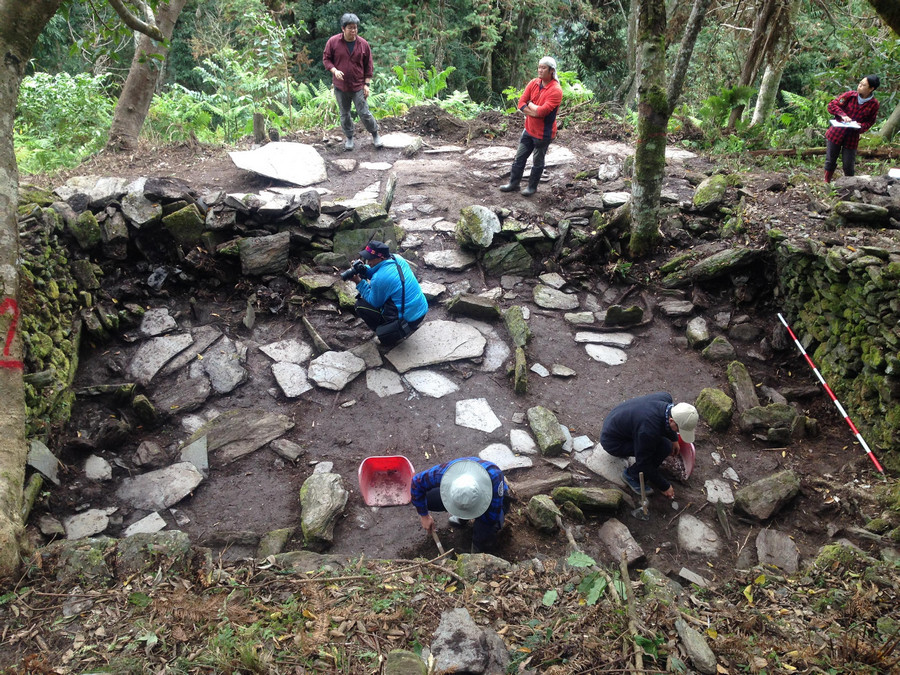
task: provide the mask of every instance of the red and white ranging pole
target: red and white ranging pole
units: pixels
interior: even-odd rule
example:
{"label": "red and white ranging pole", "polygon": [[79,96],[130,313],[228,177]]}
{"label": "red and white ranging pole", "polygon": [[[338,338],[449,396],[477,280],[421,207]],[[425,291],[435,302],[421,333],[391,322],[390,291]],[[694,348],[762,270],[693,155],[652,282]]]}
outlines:
{"label": "red and white ranging pole", "polygon": [[880,473],[884,474],[884,470],[870,448],[857,429],[847,413],[832,391],[807,353],[784,318],[780,312],[777,316],[786,328],[797,347],[808,363],[842,416]]}

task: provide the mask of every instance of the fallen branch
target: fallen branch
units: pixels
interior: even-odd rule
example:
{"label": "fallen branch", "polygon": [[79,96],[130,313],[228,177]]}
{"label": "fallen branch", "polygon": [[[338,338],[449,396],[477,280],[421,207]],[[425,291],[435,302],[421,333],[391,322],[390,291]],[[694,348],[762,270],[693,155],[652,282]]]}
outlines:
{"label": "fallen branch", "polygon": [[625,597],[629,628],[631,635],[631,642],[634,649],[634,653],[635,673],[642,673],[644,669],[643,665],[642,648],[637,644],[635,639],[638,635],[636,616],[634,592],[630,580],[626,555],[624,549],[621,554],[620,563],[620,569],[625,590]]}
{"label": "fallen branch", "polygon": [[456,549],[452,549],[433,559],[416,563],[399,569],[382,572],[373,572],[367,575],[351,575],[335,577],[315,577],[299,579],[292,579],[292,583],[303,583],[338,582],[370,579],[374,576],[379,576],[384,577],[402,573],[414,569],[427,566],[436,568],[442,572],[447,574],[459,582],[465,584],[465,580],[460,576],[437,563],[454,553]]}

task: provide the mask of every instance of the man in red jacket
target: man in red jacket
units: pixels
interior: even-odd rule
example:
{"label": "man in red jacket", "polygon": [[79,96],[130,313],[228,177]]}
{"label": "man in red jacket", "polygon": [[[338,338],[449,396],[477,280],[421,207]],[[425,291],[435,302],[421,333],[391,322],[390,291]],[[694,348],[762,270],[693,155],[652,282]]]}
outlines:
{"label": "man in red jacket", "polygon": [[520,99],[518,108],[525,116],[525,128],[520,139],[517,153],[512,165],[509,182],[498,189],[504,192],[518,191],[527,159],[533,152],[533,164],[527,187],[521,192],[525,196],[531,196],[536,192],[544,167],[546,152],[557,131],[556,117],[562,100],[562,93],[557,74],[557,63],[552,57],[546,56],[539,61],[538,70],[538,77],[529,82]]}
{"label": "man in red jacket", "polygon": [[826,133],[826,153],[824,179],[826,183],[830,182],[837,164],[837,156],[841,154],[844,176],[855,176],[855,162],[860,134],[868,130],[875,123],[879,108],[879,103],[873,95],[880,83],[880,78],[876,75],[868,75],[859,82],[856,91],[849,91],[832,100],[827,107],[828,112],[835,117]]}
{"label": "man in red jacket", "polygon": [[378,131],[378,124],[368,108],[366,99],[369,95],[369,88],[374,72],[372,53],[367,41],[358,36],[359,19],[355,14],[346,13],[340,19],[341,33],[333,36],[327,40],[323,55],[323,66],[332,74],[336,100],[339,107],[342,130],[345,136],[344,150],[351,151],[354,147],[351,108],[352,104],[366,129],[372,134],[374,148],[383,147]]}

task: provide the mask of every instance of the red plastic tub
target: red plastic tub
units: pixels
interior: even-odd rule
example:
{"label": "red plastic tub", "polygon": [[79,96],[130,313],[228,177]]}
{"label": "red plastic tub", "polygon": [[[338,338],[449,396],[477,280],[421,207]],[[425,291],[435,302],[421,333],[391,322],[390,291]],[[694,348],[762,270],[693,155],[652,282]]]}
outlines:
{"label": "red plastic tub", "polygon": [[693,471],[695,464],[695,447],[693,443],[687,443],[679,436],[678,440],[679,446],[679,453],[684,464],[685,472],[685,478],[689,478]]}
{"label": "red plastic tub", "polygon": [[412,478],[415,472],[412,463],[404,456],[373,456],[365,459],[359,466],[358,475],[360,491],[366,505],[377,506],[405,505],[409,503],[411,499],[410,491]]}

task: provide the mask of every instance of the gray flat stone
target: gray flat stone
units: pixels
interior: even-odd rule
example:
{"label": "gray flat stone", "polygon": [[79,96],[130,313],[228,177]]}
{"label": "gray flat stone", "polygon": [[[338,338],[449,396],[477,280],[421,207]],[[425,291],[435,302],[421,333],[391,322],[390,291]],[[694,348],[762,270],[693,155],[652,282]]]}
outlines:
{"label": "gray flat stone", "polygon": [[188,444],[181,449],[180,454],[180,462],[188,462],[192,464],[200,471],[204,478],[208,477],[209,473],[208,445],[207,436],[203,436],[198,439]]}
{"label": "gray flat stone", "polygon": [[173,358],[192,344],[194,340],[190,334],[184,333],[175,335],[169,335],[150,339],[140,345],[128,367],[130,377],[144,386],[148,385],[156,374]]}
{"label": "gray flat stone", "polygon": [[623,365],[627,360],[627,354],[620,349],[603,345],[593,344],[586,344],[585,349],[588,355],[595,360],[612,366]]}
{"label": "gray flat stone", "polygon": [[510,432],[510,442],[511,450],[517,454],[538,454],[539,450],[536,442],[528,432],[522,429],[512,429]]}
{"label": "gray flat stone", "polygon": [[693,312],[694,308],[694,304],[690,301],[678,300],[667,300],[659,303],[658,306],[663,315],[671,318],[687,316]]}
{"label": "gray flat stone", "polygon": [[471,267],[476,263],[475,255],[455,249],[449,249],[440,251],[432,251],[425,254],[424,259],[425,264],[431,267],[452,271],[463,271]]}
{"label": "gray flat stone", "polygon": [[420,138],[419,136],[401,132],[393,132],[382,135],[381,138],[385,148],[398,149],[403,149],[415,142]]}
{"label": "gray flat stone", "polygon": [[789,574],[797,572],[799,568],[800,552],[797,546],[788,534],[777,530],[763,529],[756,538],[756,545],[759,563],[767,565],[773,565]]}
{"label": "gray flat stone", "polygon": [[405,373],[404,378],[411,387],[421,394],[434,398],[441,398],[446,395],[458,391],[459,387],[455,382],[443,375],[437,372],[429,370],[416,370]]}
{"label": "gray flat stone", "polygon": [[400,220],[397,225],[405,231],[408,232],[434,231],[434,226],[443,219],[440,217],[433,217],[429,218],[408,218]]}
{"label": "gray flat stone", "polygon": [[186,349],[181,352],[169,361],[159,372],[160,376],[165,377],[179,370],[188,364],[196,360],[198,355],[202,353],[222,336],[222,332],[217,328],[213,326],[201,326],[190,330],[190,334],[193,339],[193,343]]}
{"label": "gray flat stone", "polygon": [[569,313],[565,313],[563,318],[566,322],[575,326],[582,325],[589,325],[595,323],[596,318],[593,312],[589,311],[581,311],[583,312]]}
{"label": "gray flat stone", "polygon": [[165,529],[167,525],[165,521],[158,512],[154,512],[130,525],[124,530],[123,535],[126,538],[138,534],[151,534]]}
{"label": "gray flat stone", "polygon": [[386,359],[392,364],[396,371],[402,374],[413,369],[443,363],[482,356],[486,345],[486,340],[477,328],[463,323],[439,320],[426,322],[412,335],[386,355]]}
{"label": "gray flat stone", "polygon": [[720,501],[724,504],[734,504],[734,496],[729,484],[719,479],[706,480],[704,485],[707,501],[714,504]]}
{"label": "gray flat stone", "polygon": [[360,162],[359,168],[363,169],[379,171],[384,171],[389,170],[392,166],[392,164],[388,162]]}
{"label": "gray flat stone", "polygon": [[626,526],[615,518],[609,518],[601,527],[598,532],[598,540],[606,547],[615,562],[619,562],[624,551],[627,564],[632,565],[643,559],[645,554]]}
{"label": "gray flat stone", "polygon": [[575,339],[576,343],[596,344],[625,349],[629,347],[634,343],[634,336],[628,333],[600,333],[589,331],[576,332]]}
{"label": "gray flat stone", "polygon": [[38,440],[31,440],[30,447],[27,456],[27,464],[38,471],[56,485],[60,485],[58,474],[59,461],[56,457],[45,444]]}
{"label": "gray flat stone", "polygon": [[539,307],[550,309],[569,310],[579,308],[579,301],[577,296],[573,294],[567,294],[543,284],[539,284],[534,287],[533,294],[533,300]]}
{"label": "gray flat stone", "polygon": [[366,384],[368,389],[376,394],[381,398],[399,394],[405,393],[405,389],[398,374],[391,370],[381,368],[366,371]]}
{"label": "gray flat stone", "polygon": [[118,498],[137,508],[157,511],[173,505],[192,492],[203,480],[203,476],[197,468],[189,462],[181,462],[158,470],[123,479],[116,493]]}
{"label": "gray flat stone", "polygon": [[67,539],[74,540],[90,537],[105,531],[109,524],[109,520],[108,516],[117,511],[117,507],[109,507],[105,508],[97,508],[88,510],[70,517],[63,520],[63,525],[65,529]]}
{"label": "gray flat stone", "polygon": [[234,163],[238,168],[253,172],[267,177],[301,186],[313,185],[327,180],[327,173],[324,160],[313,146],[299,143],[287,142],[271,142],[255,150],[243,151],[232,151],[228,153]]}
{"label": "gray flat stone", "polygon": [[147,310],[142,318],[139,329],[140,334],[145,337],[155,337],[169,332],[175,329],[177,326],[175,319],[170,315],[167,308],[155,308]]}
{"label": "gray flat stone", "polygon": [[306,367],[292,362],[279,362],[272,365],[272,372],[279,387],[287,398],[295,398],[312,389],[313,385],[308,380]]}
{"label": "gray flat stone", "polygon": [[601,476],[610,482],[618,486],[624,486],[625,484],[622,478],[622,473],[629,463],[627,459],[615,457],[606,452],[598,442],[592,449],[574,453],[574,459],[596,474]]}
{"label": "gray flat stone", "polygon": [[296,364],[301,364],[308,360],[313,354],[313,350],[311,346],[301,340],[293,339],[287,339],[265,345],[260,347],[261,351],[276,362],[286,362]]}
{"label": "gray flat stone", "polygon": [[538,363],[536,363],[531,366],[530,371],[534,373],[543,378],[549,377],[550,373],[546,367]]}
{"label": "gray flat stone", "polygon": [[311,361],[308,372],[308,377],[314,381],[320,387],[336,391],[340,391],[366,369],[365,361],[349,352],[341,352],[329,351]]}
{"label": "gray flat stone", "polygon": [[689,514],[684,514],[679,519],[677,528],[679,545],[684,549],[690,552],[711,557],[718,555],[720,548],[720,539],[714,530],[701,520]]}
{"label": "gray flat stone", "polygon": [[502,470],[507,471],[520,468],[529,468],[533,466],[533,460],[529,457],[518,456],[513,452],[511,448],[501,443],[495,443],[484,448],[478,455],[481,459],[492,462]]}
{"label": "gray flat stone", "polygon": [[489,433],[499,428],[502,424],[493,411],[485,398],[469,399],[456,402],[456,407],[455,423],[459,426],[470,428]]}
{"label": "gray flat stone", "polygon": [[192,377],[198,377],[202,372],[208,376],[213,390],[219,394],[228,394],[248,379],[248,372],[242,365],[246,357],[246,347],[227,336],[223,337],[204,352],[202,360],[198,360],[192,363],[190,370]]}

